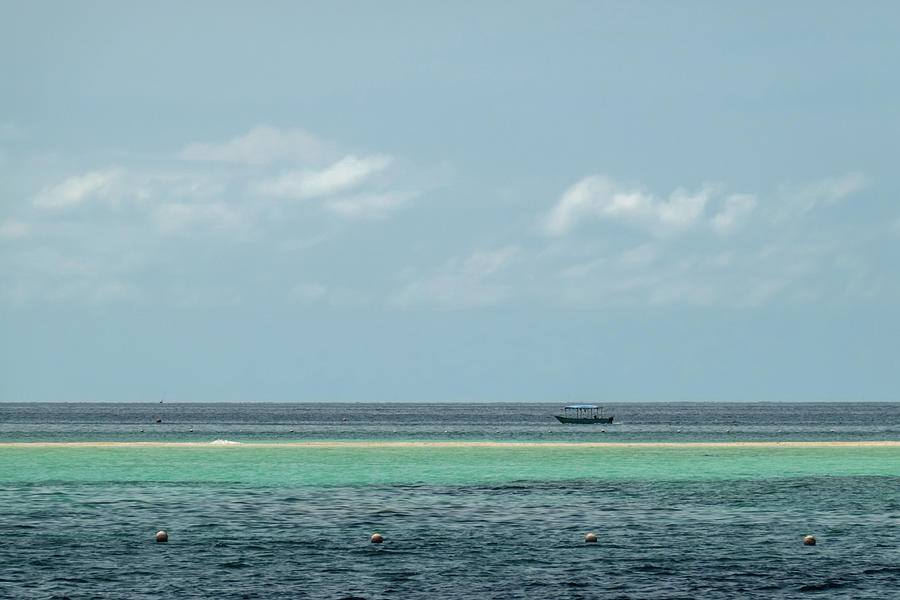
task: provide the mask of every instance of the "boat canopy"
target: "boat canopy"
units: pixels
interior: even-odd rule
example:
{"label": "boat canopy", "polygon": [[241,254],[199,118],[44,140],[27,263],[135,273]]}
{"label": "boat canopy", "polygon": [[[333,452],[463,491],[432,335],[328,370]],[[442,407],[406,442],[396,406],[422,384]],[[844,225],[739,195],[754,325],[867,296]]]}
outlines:
{"label": "boat canopy", "polygon": [[565,407],[565,408],[570,409],[596,409],[600,407],[598,405],[588,404],[573,404],[575,405],[570,405]]}

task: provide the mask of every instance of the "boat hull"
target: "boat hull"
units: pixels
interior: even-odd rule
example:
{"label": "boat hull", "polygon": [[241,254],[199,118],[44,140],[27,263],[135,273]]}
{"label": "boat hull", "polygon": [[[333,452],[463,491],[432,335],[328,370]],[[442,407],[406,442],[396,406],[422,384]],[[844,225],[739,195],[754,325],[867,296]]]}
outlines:
{"label": "boat hull", "polygon": [[570,417],[555,415],[555,417],[559,422],[567,424],[595,424],[599,423],[604,424],[611,424],[613,421],[613,417],[592,417],[588,418],[580,417]]}

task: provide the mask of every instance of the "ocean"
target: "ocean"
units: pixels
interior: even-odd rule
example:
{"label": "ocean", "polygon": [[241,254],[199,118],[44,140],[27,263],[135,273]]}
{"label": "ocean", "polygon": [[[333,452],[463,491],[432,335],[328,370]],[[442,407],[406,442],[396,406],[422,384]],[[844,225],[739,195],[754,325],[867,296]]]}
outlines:
{"label": "ocean", "polygon": [[[181,598],[617,598],[887,598],[900,596],[900,403],[636,403],[603,406],[613,425],[562,425],[553,418],[559,404],[179,404],[142,404],[77,403],[0,404],[0,598]],[[168,543],[154,542],[158,530],[168,531]],[[815,547],[802,544],[806,534],[818,539]],[[369,542],[373,533],[383,534],[383,545]],[[587,532],[597,535],[597,543],[584,542]]]}

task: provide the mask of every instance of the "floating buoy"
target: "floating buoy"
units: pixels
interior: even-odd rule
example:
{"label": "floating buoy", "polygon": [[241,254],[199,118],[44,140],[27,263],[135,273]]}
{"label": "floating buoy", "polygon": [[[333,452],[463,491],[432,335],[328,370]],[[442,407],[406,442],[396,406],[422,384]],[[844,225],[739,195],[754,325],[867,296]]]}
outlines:
{"label": "floating buoy", "polygon": [[585,537],[585,542],[588,543],[597,543],[598,539],[596,535],[592,533],[588,533]]}
{"label": "floating buoy", "polygon": [[347,422],[347,418],[342,418],[342,422]]}
{"label": "floating buoy", "polygon": [[193,428],[190,428],[189,431],[190,432],[192,433],[194,431]]}
{"label": "floating buoy", "polygon": [[157,423],[161,423],[162,421],[161,419],[157,418],[155,422]]}
{"label": "floating buoy", "polygon": [[144,429],[140,429],[140,432],[143,433],[144,431]]}
{"label": "floating buoy", "polygon": [[803,540],[803,544],[808,546],[812,546],[816,545],[816,538],[810,535],[806,535]]}
{"label": "floating buoy", "polygon": [[166,531],[159,531],[156,535],[156,542],[160,543],[169,541],[168,540],[168,536]]}
{"label": "floating buoy", "polygon": [[680,433],[681,433],[681,429],[679,429],[675,432]]}
{"label": "floating buoy", "polygon": [[383,536],[377,533],[372,535],[370,541],[374,544],[379,544],[383,543]]}
{"label": "floating buoy", "polygon": [[294,433],[295,431],[296,430],[292,429],[291,428],[290,433]]}
{"label": "floating buoy", "polygon": [[606,431],[605,429],[601,429],[601,433],[605,433]]}

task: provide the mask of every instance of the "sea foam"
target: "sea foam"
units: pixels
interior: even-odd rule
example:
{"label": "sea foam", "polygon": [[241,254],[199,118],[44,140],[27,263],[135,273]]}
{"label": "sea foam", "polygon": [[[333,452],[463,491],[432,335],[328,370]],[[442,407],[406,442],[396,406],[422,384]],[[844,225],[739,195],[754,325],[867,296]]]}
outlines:
{"label": "sea foam", "polygon": [[218,439],[211,442],[209,442],[213,445],[240,445],[241,443],[239,442],[222,439]]}

